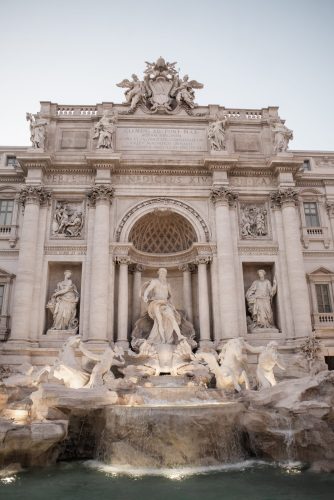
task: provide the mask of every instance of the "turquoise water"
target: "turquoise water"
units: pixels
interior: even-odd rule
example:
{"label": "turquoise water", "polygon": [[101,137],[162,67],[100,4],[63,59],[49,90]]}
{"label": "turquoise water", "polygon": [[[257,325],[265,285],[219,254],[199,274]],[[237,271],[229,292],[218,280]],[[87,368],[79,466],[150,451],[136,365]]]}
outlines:
{"label": "turquoise water", "polygon": [[0,480],[0,497],[9,500],[19,499],[44,500],[156,500],[284,500],[328,500],[333,497],[334,485],[334,474],[317,474],[303,470],[296,466],[282,467],[250,462],[239,464],[235,466],[227,466],[217,470],[211,468],[195,470],[183,469],[155,471],[137,471],[129,475],[115,469],[93,462],[88,463],[62,463],[55,466],[42,469],[31,469],[11,477]]}

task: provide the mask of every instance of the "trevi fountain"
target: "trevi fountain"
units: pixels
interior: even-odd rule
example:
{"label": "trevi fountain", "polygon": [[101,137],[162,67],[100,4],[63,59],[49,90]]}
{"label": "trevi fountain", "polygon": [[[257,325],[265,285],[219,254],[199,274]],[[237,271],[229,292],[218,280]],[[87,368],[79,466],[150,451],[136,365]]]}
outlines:
{"label": "trevi fountain", "polygon": [[[77,106],[42,102],[38,114],[27,113],[32,147],[0,148],[0,300],[0,379],[0,490],[8,498],[94,498],[108,495],[112,498],[235,498],[328,498],[334,472],[334,286],[334,153],[291,151],[288,147],[292,132],[278,115],[278,108],[231,109],[216,105],[197,106],[194,96],[204,85],[178,73],[175,66],[162,58],[147,64],[142,77],[135,75],[118,83],[125,93],[125,102]],[[291,496],[283,496],[284,488],[290,488]]]}

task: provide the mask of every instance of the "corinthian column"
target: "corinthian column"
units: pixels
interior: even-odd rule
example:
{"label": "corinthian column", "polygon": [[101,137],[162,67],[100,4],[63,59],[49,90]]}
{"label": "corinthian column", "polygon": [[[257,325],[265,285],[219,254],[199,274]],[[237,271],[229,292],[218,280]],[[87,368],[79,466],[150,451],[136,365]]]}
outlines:
{"label": "corinthian column", "polygon": [[210,334],[210,314],[208,290],[207,271],[207,265],[210,261],[212,257],[206,256],[198,257],[195,262],[198,268],[198,298],[199,316],[200,338],[200,345],[204,345],[210,343],[211,339]]}
{"label": "corinthian column", "polygon": [[95,207],[92,256],[90,294],[90,311],[89,324],[88,341],[96,343],[103,343],[108,341],[107,323],[108,321],[108,287],[109,265],[109,246],[110,216],[110,205],[112,201],[113,193],[113,188],[109,185],[100,184],[93,187],[88,195],[89,200],[91,205]]}
{"label": "corinthian column", "polygon": [[20,243],[20,248],[13,306],[13,315],[10,341],[20,342],[29,341],[31,334],[30,329],[32,309],[32,304],[34,284],[34,278],[36,262],[37,242],[38,238],[40,205],[46,202],[50,199],[51,195],[43,186],[28,186],[24,186],[19,194],[19,201],[24,207],[24,213]]}
{"label": "corinthian column", "polygon": [[141,304],[141,299],[140,295],[141,287],[141,275],[143,270],[143,266],[139,264],[134,264],[132,268],[133,274],[133,278],[132,301],[132,328],[140,316]]}
{"label": "corinthian column", "polygon": [[312,329],[311,322],[311,317],[308,291],[305,273],[302,249],[300,238],[300,227],[296,209],[298,202],[298,192],[290,187],[286,189],[281,189],[271,194],[272,203],[282,207],[283,230],[284,234],[286,258],[290,293],[290,300],[293,318],[295,337],[304,337],[310,335]]}
{"label": "corinthian column", "polygon": [[220,309],[222,338],[230,338],[239,336],[237,298],[235,278],[234,263],[233,246],[229,206],[234,204],[237,198],[237,194],[230,189],[222,186],[213,188],[211,192],[211,199],[215,206],[216,235],[217,249],[217,259]]}
{"label": "corinthian column", "polygon": [[191,274],[194,267],[192,264],[184,264],[186,265],[181,265],[179,269],[183,272],[183,304],[186,314],[188,321],[193,322],[193,318],[192,297],[192,293]]}
{"label": "corinthian column", "polygon": [[127,348],[129,344],[128,341],[128,267],[130,263],[129,257],[126,256],[122,257],[116,257],[115,259],[119,266],[119,284],[118,299],[117,336],[117,344],[123,346],[121,347]]}

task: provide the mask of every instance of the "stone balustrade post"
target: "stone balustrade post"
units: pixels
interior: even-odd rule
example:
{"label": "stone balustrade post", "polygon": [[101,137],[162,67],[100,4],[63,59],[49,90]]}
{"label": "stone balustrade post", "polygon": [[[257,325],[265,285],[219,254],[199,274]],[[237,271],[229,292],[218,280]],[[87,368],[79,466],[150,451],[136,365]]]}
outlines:
{"label": "stone balustrade post", "polygon": [[178,267],[183,273],[183,304],[184,308],[188,321],[193,322],[193,318],[192,295],[192,283],[191,274],[195,267],[191,264],[185,264]]}
{"label": "stone balustrade post", "polygon": [[13,305],[12,324],[10,341],[20,343],[24,343],[30,340],[31,334],[31,316],[33,308],[33,298],[36,258],[39,224],[40,205],[49,201],[51,194],[42,186],[37,186],[27,185],[22,188],[19,194],[18,202],[24,206],[24,215],[22,225],[22,230],[20,240],[20,247]]}
{"label": "stone balustrade post", "polygon": [[143,266],[139,264],[134,264],[132,268],[133,276],[132,300],[132,328],[134,327],[135,323],[140,317],[141,305],[141,279],[143,268]]}
{"label": "stone balustrade post", "polygon": [[198,268],[198,299],[199,317],[200,339],[200,346],[206,345],[211,343],[210,328],[210,318],[209,295],[207,275],[207,265],[211,260],[211,256],[198,256],[195,262]]}
{"label": "stone balustrade post", "polygon": [[110,217],[110,205],[112,201],[113,193],[113,188],[109,185],[100,184],[93,187],[88,195],[89,203],[95,207],[91,272],[90,297],[90,309],[89,324],[88,341],[94,343],[103,343],[108,342],[108,300],[110,300],[108,292],[109,261]]}
{"label": "stone balustrade post", "polygon": [[291,308],[293,312],[293,318],[295,337],[304,337],[310,335],[312,330],[309,297],[305,272],[302,248],[300,237],[300,227],[296,207],[298,204],[298,191],[292,188],[281,189],[271,194],[272,203],[281,206],[282,212],[283,228],[285,244],[286,260],[287,266]]}
{"label": "stone balustrade post", "polygon": [[229,207],[235,203],[238,195],[228,187],[221,186],[212,188],[211,195],[211,199],[215,206],[216,235],[217,249],[217,258],[220,314],[221,338],[230,338],[239,336],[238,316],[238,303],[237,298],[233,243],[232,236]]}
{"label": "stone balustrade post", "polygon": [[121,256],[114,259],[119,265],[119,274],[118,305],[117,328],[117,344],[125,348],[129,347],[128,334],[128,275],[130,260],[129,256]]}

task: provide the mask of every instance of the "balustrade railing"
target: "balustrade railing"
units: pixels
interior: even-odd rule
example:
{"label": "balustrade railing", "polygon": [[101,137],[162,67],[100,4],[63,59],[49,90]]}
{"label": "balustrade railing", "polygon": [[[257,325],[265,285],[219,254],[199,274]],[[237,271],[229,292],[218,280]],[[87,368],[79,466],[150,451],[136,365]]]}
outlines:
{"label": "balustrade railing", "polygon": [[315,313],[313,314],[313,318],[314,326],[317,327],[317,326],[334,328],[334,313],[332,312],[330,313]]}
{"label": "balustrade railing", "polygon": [[72,106],[62,105],[57,107],[57,115],[60,116],[95,116],[97,113],[97,107],[95,106],[86,106],[74,105]]}
{"label": "balustrade railing", "polygon": [[18,230],[18,226],[16,225],[0,225],[0,239],[5,239],[9,240],[10,246],[13,247],[15,246],[17,239]]}

